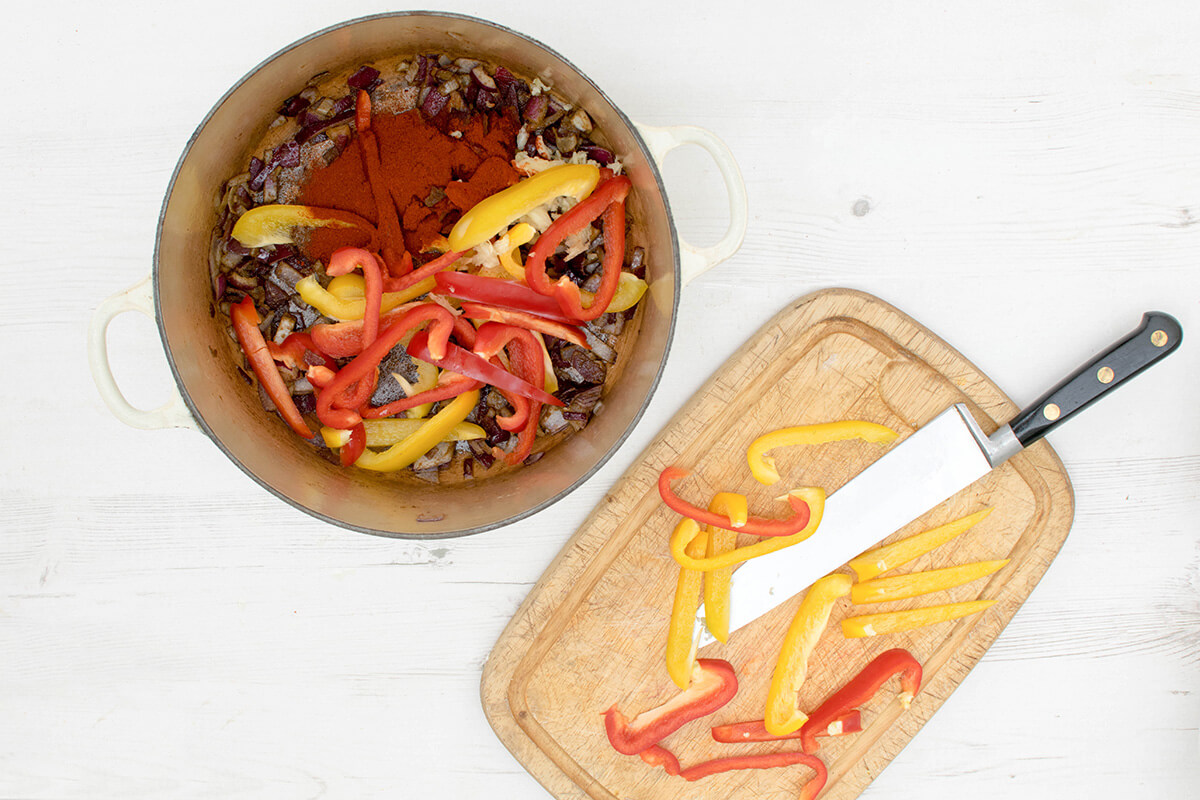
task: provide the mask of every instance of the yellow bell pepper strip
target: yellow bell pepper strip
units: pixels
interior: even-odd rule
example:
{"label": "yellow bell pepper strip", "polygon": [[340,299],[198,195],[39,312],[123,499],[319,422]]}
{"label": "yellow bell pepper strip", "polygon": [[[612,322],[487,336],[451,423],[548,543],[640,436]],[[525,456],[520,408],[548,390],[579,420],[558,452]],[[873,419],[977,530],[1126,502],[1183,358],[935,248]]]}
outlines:
{"label": "yellow bell pepper strip", "polygon": [[532,225],[522,222],[512,227],[498,244],[500,247],[499,260],[504,269],[514,278],[523,279],[525,270],[520,258],[520,247],[530,242],[536,234],[536,230]]}
{"label": "yellow bell pepper strip", "polygon": [[[377,448],[394,445],[417,431],[428,420],[397,418],[395,419],[364,419],[365,446]],[[461,422],[448,431],[442,441],[466,441],[486,438],[486,433],[480,426],[467,422]],[[320,433],[327,447],[334,449],[346,446],[352,431],[322,426]]]}
{"label": "yellow bell pepper strip", "polygon": [[[621,271],[619,277],[616,292],[606,308],[606,313],[615,313],[627,310],[638,304],[648,287],[646,281],[627,271]],[[591,305],[594,301],[594,295],[587,292],[581,292],[584,298]]]}
{"label": "yellow bell pepper strip", "polygon": [[448,235],[449,246],[455,251],[466,251],[492,238],[531,211],[557,198],[566,196],[581,200],[590,195],[600,179],[600,169],[594,165],[565,164],[549,168],[484,199],[463,214]]}
{"label": "yellow bell pepper strip", "polygon": [[668,507],[680,514],[705,524],[738,532],[767,537],[783,537],[790,536],[805,528],[809,520],[810,512],[801,496],[795,492],[788,492],[787,499],[794,512],[792,516],[782,519],[769,519],[750,515],[738,526],[728,516],[695,506],[676,495],[671,486],[672,482],[686,477],[690,472],[679,467],[667,467],[660,474],[658,485],[659,494]]}
{"label": "yellow bell pepper strip", "polygon": [[851,601],[856,604],[875,603],[909,598],[939,591],[965,584],[991,574],[1010,562],[1006,559],[970,563],[946,568],[882,578],[877,578],[855,584],[851,590]]}
{"label": "yellow bell pepper strip", "polygon": [[858,638],[904,631],[952,620],[980,612],[993,604],[995,600],[977,600],[934,606],[928,606],[905,610],[849,617],[842,620],[843,635],[847,638]]}
{"label": "yellow bell pepper strip", "polygon": [[406,468],[444,439],[454,428],[465,420],[478,403],[480,391],[472,390],[459,395],[428,420],[423,422],[418,430],[382,452],[366,449],[355,462],[355,466],[372,471],[391,472]]}
{"label": "yellow bell pepper strip", "polygon": [[640,713],[631,720],[613,706],[604,713],[606,734],[614,749],[625,755],[634,755],[649,748],[687,723],[716,711],[730,701],[737,692],[738,682],[731,663],[718,659],[697,659],[689,686],[660,706]]}
{"label": "yellow bell pepper strip", "polygon": [[[694,620],[699,607],[701,586],[704,576],[704,572],[680,567],[669,624],[666,648],[666,665],[669,676],[680,689],[686,689],[691,679],[695,658],[696,641],[694,635]],[[687,552],[697,558],[704,554],[706,545],[705,536],[701,533],[687,545]]]}
{"label": "yellow bell pepper strip", "polygon": [[806,677],[808,659],[826,627],[834,605],[838,599],[849,594],[853,582],[849,575],[836,573],[822,577],[814,582],[806,593],[790,625],[779,655],[768,691],[764,721],[766,731],[774,736],[785,736],[799,729],[809,718],[798,708],[798,693]]}
{"label": "yellow bell pepper strip", "polygon": [[848,564],[856,574],[859,581],[865,581],[873,578],[880,574],[905,564],[953,539],[987,517],[992,512],[991,507],[980,511],[938,527],[930,529],[898,541],[869,551],[850,560]]}
{"label": "yellow bell pepper strip", "polygon": [[[740,743],[774,741],[802,738],[804,727],[784,736],[774,736],[767,731],[763,720],[752,720],[738,723],[730,723],[713,727],[710,732],[714,740],[723,743]],[[816,732],[815,736],[840,736],[862,731],[861,712],[858,708],[841,713],[831,722]]]}
{"label": "yellow bell pepper strip", "polygon": [[352,213],[331,209],[298,205],[273,204],[255,207],[240,216],[230,233],[242,246],[255,248],[271,245],[295,243],[294,232],[296,228],[330,227],[343,228],[360,228],[370,236],[369,247],[376,243],[378,236],[374,226],[364,218]]}
{"label": "yellow bell pepper strip", "polygon": [[774,459],[766,455],[767,451],[782,447],[802,445],[814,445],[850,439],[861,439],[867,442],[889,444],[899,436],[896,432],[886,426],[864,421],[848,420],[791,427],[776,430],[759,437],[748,448],[747,459],[751,473],[761,484],[772,485],[780,479]]}
{"label": "yellow bell pepper strip", "polygon": [[724,568],[769,553],[776,551],[805,540],[817,530],[823,512],[825,493],[820,488],[808,487],[792,491],[806,503],[810,511],[808,525],[793,535],[767,538],[750,545],[741,547],[714,557],[694,558],[686,554],[686,545],[701,531],[698,522],[686,516],[674,529],[670,542],[671,554],[680,566],[705,571]]}
{"label": "yellow bell pepper strip", "polygon": [[[730,615],[730,585],[733,566],[710,571],[704,577],[703,590],[706,626],[715,639],[723,643],[727,641]],[[734,525],[744,525],[748,515],[748,506],[746,496],[734,493],[722,492],[715,495],[709,506],[709,510],[727,516]],[[709,558],[714,558],[736,549],[737,533],[729,530],[708,526],[705,537],[706,545],[703,555]]]}
{"label": "yellow bell pepper strip", "polygon": [[[340,297],[321,286],[315,275],[310,275],[297,282],[295,288],[303,301],[326,317],[344,321],[362,320],[366,309],[365,290],[352,298]],[[434,289],[436,285],[433,279],[429,278],[400,292],[385,292],[381,297],[380,309],[385,313]],[[341,276],[352,280],[342,282],[342,287],[339,291],[344,295],[350,294],[349,288],[354,286],[357,276]]]}
{"label": "yellow bell pepper strip", "polygon": [[306,439],[311,439],[314,435],[306,424],[281,376],[259,327],[261,320],[253,301],[248,295],[239,303],[230,307],[231,324],[241,348],[264,391],[274,404],[284,420],[294,432]]}
{"label": "yellow bell pepper strip", "polygon": [[818,707],[801,730],[801,745],[804,752],[813,753],[820,747],[815,740],[838,719],[848,711],[863,705],[872,699],[885,682],[895,675],[899,675],[901,691],[898,698],[906,710],[920,688],[922,679],[922,666],[907,650],[897,648],[886,651],[875,658],[851,680]]}

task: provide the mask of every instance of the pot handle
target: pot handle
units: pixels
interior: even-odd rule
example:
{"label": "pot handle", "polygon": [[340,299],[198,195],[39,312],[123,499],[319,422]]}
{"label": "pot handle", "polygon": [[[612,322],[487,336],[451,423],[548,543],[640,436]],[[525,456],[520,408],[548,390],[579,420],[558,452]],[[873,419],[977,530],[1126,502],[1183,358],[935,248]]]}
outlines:
{"label": "pot handle", "polygon": [[160,429],[178,427],[200,430],[178,391],[173,389],[171,398],[158,408],[150,410],[139,409],[130,404],[117,386],[109,361],[107,333],[110,322],[120,314],[131,311],[141,312],[151,319],[155,319],[151,275],[128,289],[111,296],[101,303],[92,318],[88,333],[88,360],[93,379],[105,404],[117,419],[132,427],[144,429]]}
{"label": "pot handle", "polygon": [[682,284],[686,285],[706,271],[732,256],[741,247],[748,225],[748,204],[746,187],[738,165],[729,147],[714,134],[705,129],[692,126],[655,127],[634,123],[660,169],[665,157],[671,150],[686,144],[695,144],[706,150],[716,163],[728,193],[730,220],[728,229],[720,241],[709,247],[696,247],[680,239],[680,255]]}

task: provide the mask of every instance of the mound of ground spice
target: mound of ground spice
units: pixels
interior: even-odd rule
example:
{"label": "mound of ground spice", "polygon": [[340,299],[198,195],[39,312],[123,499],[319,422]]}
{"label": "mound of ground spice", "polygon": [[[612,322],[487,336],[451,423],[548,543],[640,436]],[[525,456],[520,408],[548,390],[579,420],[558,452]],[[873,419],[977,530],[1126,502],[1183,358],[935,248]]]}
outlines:
{"label": "mound of ground spice", "polygon": [[[417,108],[398,114],[381,114],[371,117],[370,130],[378,147],[382,181],[402,225],[403,247],[419,263],[417,256],[449,231],[462,213],[484,198],[516,182],[520,176],[511,164],[518,124],[511,114],[479,113],[451,118],[443,129],[428,122]],[[377,224],[381,215],[369,182],[360,146],[349,146],[329,164],[315,169],[304,183],[295,203],[353,212]],[[351,229],[317,228],[301,246],[307,256],[327,263],[331,252],[343,246],[362,246],[362,234]]]}

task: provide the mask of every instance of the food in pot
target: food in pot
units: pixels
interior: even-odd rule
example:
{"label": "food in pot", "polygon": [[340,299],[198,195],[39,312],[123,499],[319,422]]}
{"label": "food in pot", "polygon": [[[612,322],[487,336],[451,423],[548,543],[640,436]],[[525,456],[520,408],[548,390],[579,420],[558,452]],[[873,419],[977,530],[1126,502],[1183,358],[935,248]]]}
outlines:
{"label": "food in pot", "polygon": [[[293,431],[345,465],[383,472],[406,471],[433,482],[474,479],[529,462],[588,424],[618,372],[618,353],[632,345],[638,304],[645,289],[643,248],[626,240],[629,180],[586,114],[536,79],[524,80],[503,67],[468,58],[422,55],[365,65],[339,76],[322,73],[286,101],[243,172],[224,185],[210,257],[217,312],[229,318],[231,335],[267,410],[277,412]],[[384,421],[415,420],[415,427],[379,426]]]}

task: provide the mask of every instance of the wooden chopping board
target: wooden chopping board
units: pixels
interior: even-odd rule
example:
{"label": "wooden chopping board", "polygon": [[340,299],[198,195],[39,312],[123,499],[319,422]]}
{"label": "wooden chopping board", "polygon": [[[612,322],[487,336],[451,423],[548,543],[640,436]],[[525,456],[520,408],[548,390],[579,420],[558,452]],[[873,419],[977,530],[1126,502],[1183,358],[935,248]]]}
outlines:
{"label": "wooden chopping board", "polygon": [[[880,300],[859,292],[835,289],[808,295],[783,310],[738,351],[668,425],[602,501],[540,579],[501,636],[483,671],[482,698],[486,715],[502,742],[531,773],[557,798],[793,798],[811,773],[806,767],[728,772],[690,783],[610,748],[601,714],[614,703],[629,716],[659,704],[677,691],[665,670],[664,645],[678,570],[666,543],[678,517],[660,501],[655,483],[660,470],[674,464],[692,472],[675,486],[679,494],[702,506],[718,490],[747,494],[752,514],[778,517],[791,512],[777,497],[797,485],[821,486],[831,493],[882,452],[881,446],[854,441],[774,451],[783,480],[771,488],[756,483],[745,464],[745,451],[755,437],[780,427],[844,419],[864,419],[892,426],[905,437],[952,402],[966,402],[989,433],[1018,408],[968,361],[921,325]],[[1049,445],[1041,441],[889,538],[893,540],[991,506],[993,513],[966,534],[894,572],[918,571],[980,560],[1012,559],[999,573],[964,586],[912,600],[859,606],[840,600],[812,657],[800,698],[800,709],[811,710],[886,648],[905,647],[922,663],[925,681],[910,709],[902,710],[893,679],[862,712],[863,732],[824,740],[818,754],[830,771],[822,798],[845,800],[856,797],[917,732],[973,667],[1032,590],[1067,537],[1073,515],[1073,494],[1063,466]],[[724,756],[798,748],[798,743],[718,744],[709,735],[712,725],[761,718],[776,656],[800,598],[796,597],[698,655],[730,660],[741,682],[735,699],[710,717],[690,723],[663,741],[685,765]],[[848,615],[976,599],[994,599],[997,603],[976,616],[902,633],[859,639],[844,639],[839,622]]]}

